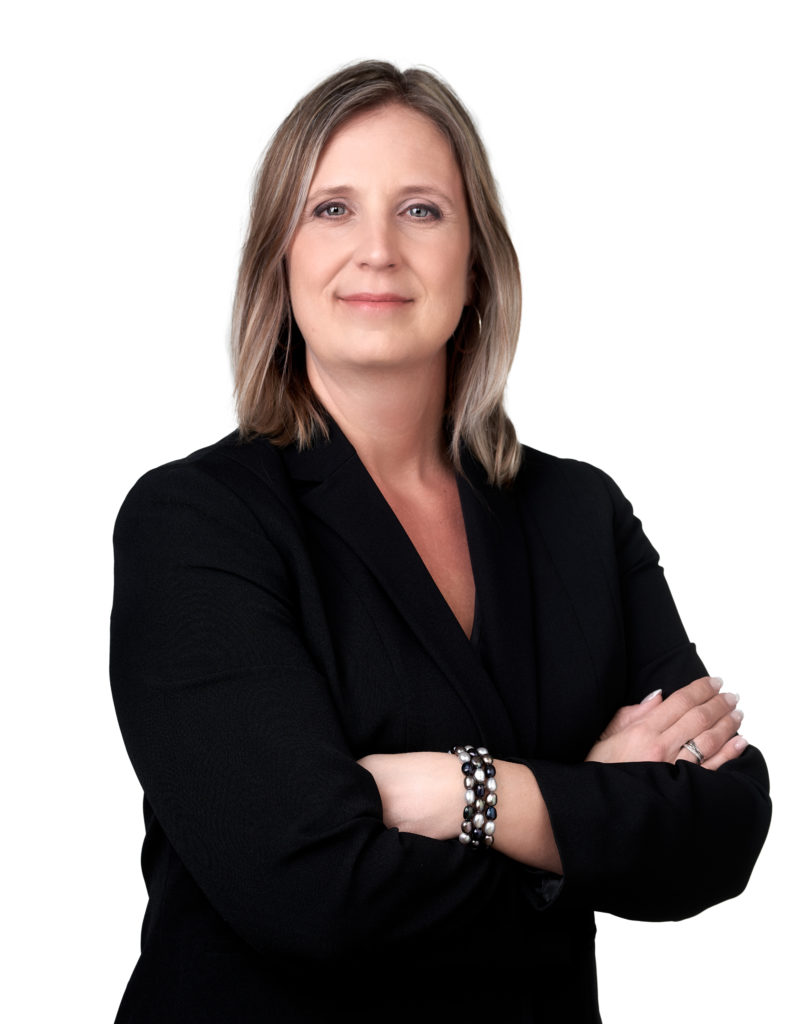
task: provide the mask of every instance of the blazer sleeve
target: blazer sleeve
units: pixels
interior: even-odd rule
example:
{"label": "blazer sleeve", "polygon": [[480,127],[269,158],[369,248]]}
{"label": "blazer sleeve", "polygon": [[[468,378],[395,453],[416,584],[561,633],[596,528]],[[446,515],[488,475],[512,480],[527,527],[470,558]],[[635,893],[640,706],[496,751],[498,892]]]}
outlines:
{"label": "blazer sleeve", "polygon": [[[745,887],[768,830],[771,812],[768,775],[761,753],[750,745],[742,755],[714,772],[684,761],[676,763],[567,764],[533,759],[528,761],[545,799],[564,869],[563,898],[623,917],[642,920],[681,920],[740,893]],[[592,467],[575,464],[586,480],[578,486],[578,500],[587,502],[590,490],[598,495],[587,515],[597,532],[599,550],[614,548],[617,580],[615,598],[619,603],[626,650],[628,703],[636,703],[657,687],[666,695],[707,673],[684,631],[655,552],[627,500],[609,477]]]}
{"label": "blazer sleeve", "polygon": [[451,931],[476,914],[518,914],[519,882],[504,857],[470,857],[458,843],[445,843],[383,827],[381,800],[372,776],[354,761],[323,670],[305,640],[296,561],[303,557],[287,508],[278,497],[268,531],[237,490],[201,461],[176,463],[146,475],[126,498],[115,527],[115,592],[111,626],[111,679],[116,710],[128,752],[151,808],[174,849],[216,910],[238,934],[258,950],[321,958],[409,942],[426,932],[431,940],[447,922]]}

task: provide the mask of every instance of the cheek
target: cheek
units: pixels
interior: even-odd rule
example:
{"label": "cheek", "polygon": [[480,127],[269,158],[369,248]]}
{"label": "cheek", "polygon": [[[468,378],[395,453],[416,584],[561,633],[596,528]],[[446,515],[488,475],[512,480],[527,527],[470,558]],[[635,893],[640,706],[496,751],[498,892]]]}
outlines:
{"label": "cheek", "polygon": [[308,296],[320,295],[334,275],[337,265],[337,261],[330,247],[313,239],[303,238],[294,243],[289,250],[287,258],[288,278],[291,295]]}
{"label": "cheek", "polygon": [[441,275],[442,287],[445,292],[449,292],[452,300],[462,307],[470,303],[472,273],[471,272],[471,248],[468,238],[460,237],[451,239],[451,244],[441,252],[434,264],[434,271]]}
{"label": "cheek", "polygon": [[309,273],[307,265],[308,261],[307,247],[302,241],[294,240],[289,249],[286,256],[286,263],[288,279],[289,284],[292,290],[298,288],[299,283],[307,277]]}
{"label": "cheek", "polygon": [[308,314],[310,307],[309,293],[307,289],[308,277],[306,272],[301,272],[300,262],[289,253],[287,260],[287,269],[288,289],[291,308],[294,318],[303,334],[307,328]]}
{"label": "cheek", "polygon": [[450,296],[450,301],[462,307],[471,303],[471,276],[465,251],[461,247],[440,262],[439,269],[442,276],[442,291]]}

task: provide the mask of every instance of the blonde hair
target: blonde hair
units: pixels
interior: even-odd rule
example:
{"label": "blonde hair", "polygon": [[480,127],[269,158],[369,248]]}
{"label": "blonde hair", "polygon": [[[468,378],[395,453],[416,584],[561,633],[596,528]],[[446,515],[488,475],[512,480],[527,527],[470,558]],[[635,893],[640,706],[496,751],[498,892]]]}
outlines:
{"label": "blonde hair", "polygon": [[517,256],[510,240],[485,149],[471,118],[453,91],[432,73],[416,67],[403,72],[386,62],[362,61],[333,74],[302,98],[278,129],[266,151],[254,187],[249,230],[243,249],[233,310],[232,349],[238,417],[242,436],[265,435],[279,445],[309,446],[318,435],[327,435],[326,414],[307,380],[303,340],[292,316],[285,257],[299,222],[319,156],[331,136],[355,114],[391,104],[403,105],[429,118],[448,140],[463,177],[471,226],[474,306],[467,306],[449,343],[445,424],[451,461],[459,471],[462,444],[480,461],[492,483],[500,486],[514,479],[520,463],[519,443],[503,405],[504,391],[518,339],[521,305],[521,290]]}

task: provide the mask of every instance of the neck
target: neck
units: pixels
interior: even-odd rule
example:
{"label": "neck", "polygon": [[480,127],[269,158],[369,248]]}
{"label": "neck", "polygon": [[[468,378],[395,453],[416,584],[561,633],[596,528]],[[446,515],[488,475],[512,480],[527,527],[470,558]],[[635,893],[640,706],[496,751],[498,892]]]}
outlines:
{"label": "neck", "polygon": [[446,385],[446,357],[442,351],[433,362],[424,367],[348,371],[330,373],[309,358],[307,368],[310,382],[319,399],[354,447],[359,457],[375,481],[398,482],[402,480],[423,481],[435,474],[443,475],[446,463],[443,429],[443,413]]}

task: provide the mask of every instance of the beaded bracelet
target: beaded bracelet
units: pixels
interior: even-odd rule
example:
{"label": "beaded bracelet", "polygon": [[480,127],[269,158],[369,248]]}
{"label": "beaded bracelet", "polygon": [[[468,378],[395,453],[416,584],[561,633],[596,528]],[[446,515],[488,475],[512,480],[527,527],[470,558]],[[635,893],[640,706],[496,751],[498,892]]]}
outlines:
{"label": "beaded bracelet", "polygon": [[471,745],[455,746],[449,751],[460,759],[464,778],[465,800],[461,830],[457,837],[462,844],[477,847],[483,844],[489,848],[493,845],[497,814],[497,783],[495,778],[496,772],[492,758],[485,747],[476,748]]}

